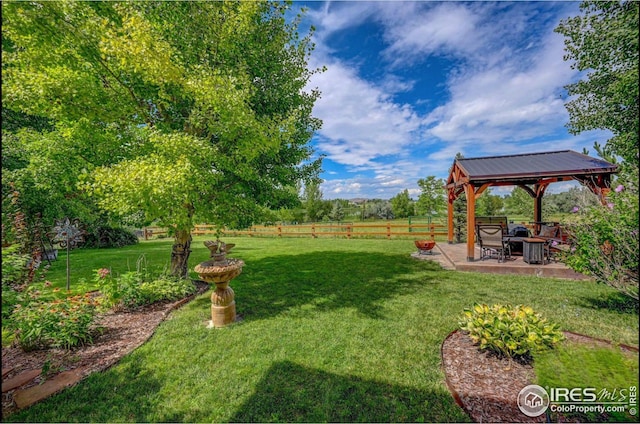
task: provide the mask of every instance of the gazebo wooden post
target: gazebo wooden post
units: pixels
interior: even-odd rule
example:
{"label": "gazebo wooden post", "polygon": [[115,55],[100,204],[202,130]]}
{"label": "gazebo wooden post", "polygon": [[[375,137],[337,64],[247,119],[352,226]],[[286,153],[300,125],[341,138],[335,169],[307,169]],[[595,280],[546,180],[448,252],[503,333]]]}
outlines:
{"label": "gazebo wooden post", "polygon": [[447,218],[448,228],[448,244],[453,244],[454,236],[454,204],[455,198],[454,193],[454,189],[449,189],[448,200],[448,214]]}
{"label": "gazebo wooden post", "polygon": [[534,226],[536,227],[536,231],[540,230],[539,229],[540,222],[542,221],[542,195],[536,193],[536,196],[534,198]]}
{"label": "gazebo wooden post", "polygon": [[533,216],[534,222],[534,234],[538,234],[540,231],[542,219],[542,196],[535,196],[534,199],[534,212]]}
{"label": "gazebo wooden post", "polygon": [[534,229],[535,235],[539,233],[541,227],[542,217],[542,199],[547,188],[550,183],[546,182],[542,183],[535,184],[534,189],[535,194],[534,195]]}
{"label": "gazebo wooden post", "polygon": [[467,183],[464,188],[467,200],[467,262],[473,262],[475,258],[474,252],[475,244],[475,188],[472,183]]}

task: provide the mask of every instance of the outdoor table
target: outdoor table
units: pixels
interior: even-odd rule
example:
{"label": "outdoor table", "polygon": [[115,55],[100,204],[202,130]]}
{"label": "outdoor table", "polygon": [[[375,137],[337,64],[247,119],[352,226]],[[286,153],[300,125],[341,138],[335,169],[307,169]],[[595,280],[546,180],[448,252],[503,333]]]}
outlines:
{"label": "outdoor table", "polygon": [[536,263],[544,264],[544,252],[545,248],[546,240],[538,238],[522,238],[523,246],[523,261],[529,264]]}

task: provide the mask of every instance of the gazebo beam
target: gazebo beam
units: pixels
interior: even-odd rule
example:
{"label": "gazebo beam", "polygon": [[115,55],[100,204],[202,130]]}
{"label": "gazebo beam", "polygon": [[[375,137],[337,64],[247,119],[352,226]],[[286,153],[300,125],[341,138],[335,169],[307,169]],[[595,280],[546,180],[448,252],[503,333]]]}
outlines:
{"label": "gazebo beam", "polygon": [[610,175],[599,175],[595,176],[591,175],[587,176],[575,176],[572,178],[579,182],[583,185],[589,188],[590,191],[596,195],[597,195],[600,201],[604,205],[608,204],[606,198],[610,190]]}
{"label": "gazebo beam", "polygon": [[491,184],[487,183],[483,184],[479,187],[479,188],[475,190],[474,199],[476,199],[477,200],[485,190],[491,186]]}
{"label": "gazebo beam", "polygon": [[528,186],[523,184],[519,184],[518,187],[519,187],[525,191],[530,197],[535,199],[536,196],[534,190],[532,189]]}

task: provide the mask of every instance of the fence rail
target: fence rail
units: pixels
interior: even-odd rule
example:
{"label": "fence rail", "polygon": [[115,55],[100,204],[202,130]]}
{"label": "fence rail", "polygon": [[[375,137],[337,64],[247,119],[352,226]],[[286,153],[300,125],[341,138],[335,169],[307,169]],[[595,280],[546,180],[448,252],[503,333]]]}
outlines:
{"label": "fence rail", "polygon": [[[441,224],[407,223],[389,223],[344,223],[285,225],[261,226],[253,226],[245,230],[237,230],[225,229],[222,235],[231,236],[270,237],[317,237],[352,238],[427,238],[434,239],[438,237],[447,238],[447,227]],[[165,237],[169,234],[167,228],[155,227],[145,227],[141,233],[145,240],[156,237]],[[192,230],[192,235],[203,235],[216,233],[216,226],[207,224],[199,224]]]}

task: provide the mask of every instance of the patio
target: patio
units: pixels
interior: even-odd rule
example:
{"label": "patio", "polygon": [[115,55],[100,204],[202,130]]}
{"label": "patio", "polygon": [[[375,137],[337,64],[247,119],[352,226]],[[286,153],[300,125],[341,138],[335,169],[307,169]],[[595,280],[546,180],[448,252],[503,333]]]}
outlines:
{"label": "patio", "polygon": [[423,254],[413,253],[412,256],[417,259],[432,260],[439,262],[444,269],[460,271],[489,273],[500,274],[533,275],[540,277],[557,278],[579,280],[588,280],[592,278],[574,271],[561,262],[553,262],[542,264],[529,264],[523,261],[523,256],[512,256],[504,262],[500,262],[496,259],[486,259],[482,260],[478,259],[480,249],[476,244],[475,248],[476,258],[474,261],[467,261],[467,243],[457,243],[449,244],[445,242],[438,242],[432,251],[432,254]]}

